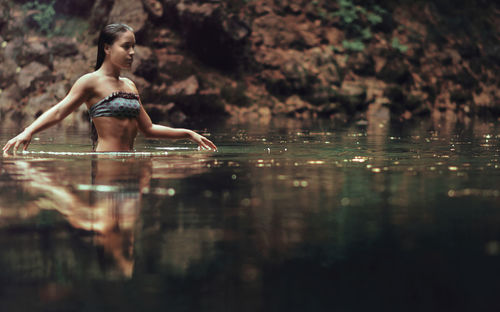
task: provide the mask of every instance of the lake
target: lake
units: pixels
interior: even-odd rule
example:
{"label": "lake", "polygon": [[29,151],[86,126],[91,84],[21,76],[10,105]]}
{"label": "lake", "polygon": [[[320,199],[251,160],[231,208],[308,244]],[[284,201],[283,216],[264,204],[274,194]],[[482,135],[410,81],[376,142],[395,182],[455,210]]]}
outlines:
{"label": "lake", "polygon": [[[50,129],[33,140],[28,153],[0,158],[0,311],[457,311],[498,311],[500,283],[500,130],[499,124],[473,120],[467,124],[426,121],[401,124],[380,122],[340,125],[325,121],[303,123],[286,120],[263,125],[222,125],[202,131],[220,148],[218,152],[200,152],[190,142],[137,139],[135,153],[89,153],[91,146],[87,132]],[[18,132],[14,129],[3,129],[0,134],[1,144]]]}

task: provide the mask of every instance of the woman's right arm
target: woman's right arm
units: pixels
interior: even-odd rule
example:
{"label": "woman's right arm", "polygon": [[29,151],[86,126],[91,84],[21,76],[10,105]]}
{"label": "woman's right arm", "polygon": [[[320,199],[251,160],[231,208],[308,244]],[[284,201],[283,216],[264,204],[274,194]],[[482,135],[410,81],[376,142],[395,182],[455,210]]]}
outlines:
{"label": "woman's right arm", "polygon": [[52,126],[56,124],[62,120],[86,101],[89,95],[89,87],[91,78],[89,74],[87,74],[78,79],[64,99],[39,116],[36,120],[21,133],[7,142],[3,148],[4,153],[7,153],[12,147],[15,154],[21,144],[25,145],[22,150],[26,150],[30,143],[31,139],[34,134]]}

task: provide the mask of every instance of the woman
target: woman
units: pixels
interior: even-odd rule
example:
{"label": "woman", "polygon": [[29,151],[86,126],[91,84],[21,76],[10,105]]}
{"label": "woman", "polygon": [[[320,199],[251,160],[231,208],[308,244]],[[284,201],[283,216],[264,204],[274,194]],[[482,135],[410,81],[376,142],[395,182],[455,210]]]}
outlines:
{"label": "woman", "polygon": [[190,130],[172,128],[152,123],[150,118],[141,104],[135,84],[130,80],[120,76],[121,69],[130,69],[134,57],[135,37],[132,28],[124,24],[109,24],[101,31],[98,43],[98,51],[95,71],[79,78],[75,83],[66,97],[39,117],[21,133],[7,142],[3,148],[4,153],[8,152],[12,147],[15,153],[21,145],[24,145],[23,150],[27,149],[33,135],[59,122],[84,103],[86,104],[97,133],[93,138],[95,151],[102,152],[129,151],[133,149],[133,143],[139,129],[148,138],[189,139],[197,144],[202,149],[216,150],[216,146],[205,137]]}

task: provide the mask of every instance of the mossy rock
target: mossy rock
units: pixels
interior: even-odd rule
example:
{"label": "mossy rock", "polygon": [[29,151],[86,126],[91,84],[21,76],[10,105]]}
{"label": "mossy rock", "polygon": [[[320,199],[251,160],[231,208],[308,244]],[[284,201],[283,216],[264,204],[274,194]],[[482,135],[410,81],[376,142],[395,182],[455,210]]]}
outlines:
{"label": "mossy rock", "polygon": [[473,100],[473,96],[471,92],[464,90],[456,90],[451,92],[450,93],[450,100],[458,104],[471,103]]}
{"label": "mossy rock", "polygon": [[384,91],[384,96],[388,98],[390,102],[387,106],[390,110],[392,114],[396,114],[398,115],[404,112],[405,108],[406,96],[404,91],[402,87],[396,85],[392,85],[387,87]]}
{"label": "mossy rock", "polygon": [[336,92],[336,97],[338,101],[346,112],[351,113],[358,111],[363,111],[367,108],[368,104],[367,99],[367,91],[366,86],[353,82],[344,82],[340,90]]}
{"label": "mossy rock", "polygon": [[347,67],[351,69],[355,74],[363,76],[371,76],[375,75],[375,63],[373,58],[369,55],[363,52],[356,53],[350,54],[347,63]]}
{"label": "mossy rock", "polygon": [[401,60],[395,59],[397,60],[392,60],[388,61],[380,71],[376,77],[386,82],[393,83],[403,84],[412,82],[412,78],[409,66]]}
{"label": "mossy rock", "polygon": [[341,112],[341,107],[340,103],[334,102],[330,103],[328,103],[323,105],[319,107],[317,111],[319,116],[322,117],[326,118],[330,116],[334,115],[340,112]]}

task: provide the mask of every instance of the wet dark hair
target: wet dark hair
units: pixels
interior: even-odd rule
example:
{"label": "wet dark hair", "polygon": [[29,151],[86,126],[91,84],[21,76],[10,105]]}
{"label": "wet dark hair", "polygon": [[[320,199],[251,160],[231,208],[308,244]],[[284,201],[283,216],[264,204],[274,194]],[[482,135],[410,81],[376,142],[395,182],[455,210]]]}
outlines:
{"label": "wet dark hair", "polygon": [[120,34],[124,32],[129,31],[133,32],[133,28],[125,24],[119,23],[114,24],[110,24],[106,26],[101,30],[98,41],[98,49],[95,70],[99,69],[103,63],[105,58],[105,52],[104,50],[105,44],[112,45],[118,38]]}

